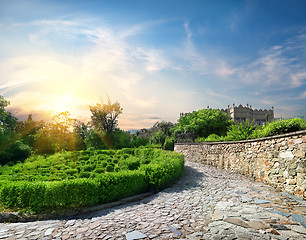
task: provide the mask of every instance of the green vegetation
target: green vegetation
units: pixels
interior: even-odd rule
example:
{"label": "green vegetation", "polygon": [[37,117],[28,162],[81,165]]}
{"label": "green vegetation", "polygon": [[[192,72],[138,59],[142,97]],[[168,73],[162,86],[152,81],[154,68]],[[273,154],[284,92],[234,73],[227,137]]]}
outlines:
{"label": "green vegetation", "polygon": [[198,137],[194,142],[204,142],[227,141],[234,141],[259,138],[277,135],[306,129],[306,121],[302,119],[293,118],[293,119],[280,120],[267,123],[262,126],[256,126],[252,123],[247,120],[244,124],[240,123],[232,124],[228,131],[226,136],[219,136],[215,134],[211,134],[206,138],[202,138]]}
{"label": "green vegetation", "polygon": [[56,211],[66,209],[71,209],[114,201],[123,198],[151,190],[157,191],[166,187],[174,183],[181,175],[184,165],[184,160],[183,155],[173,152],[169,152],[156,149],[145,148],[114,150],[77,151],[58,153],[48,156],[36,155],[26,159],[24,163],[19,163],[12,166],[5,165],[0,168],[0,202],[3,208],[33,212],[45,212]]}
{"label": "green vegetation", "polygon": [[220,136],[226,135],[228,128],[231,126],[232,122],[226,113],[221,112],[220,110],[214,109],[201,109],[203,110],[194,111],[182,117],[178,120],[178,124],[175,126],[173,130],[176,136],[180,134],[189,133],[193,136],[193,139],[198,137],[202,138],[206,138],[211,134],[216,134]]}

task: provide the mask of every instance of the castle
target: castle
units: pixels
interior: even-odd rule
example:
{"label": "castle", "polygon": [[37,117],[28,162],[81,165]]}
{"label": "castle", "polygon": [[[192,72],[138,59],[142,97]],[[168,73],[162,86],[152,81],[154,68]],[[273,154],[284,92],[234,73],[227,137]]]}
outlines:
{"label": "castle", "polygon": [[[274,120],[274,107],[271,108],[273,109],[268,110],[264,109],[266,110],[259,109],[259,110],[255,109],[253,110],[251,104],[249,107],[248,103],[245,107],[240,104],[237,108],[234,103],[232,107],[229,106],[229,104],[227,109],[220,109],[220,111],[227,113],[231,120],[242,123],[246,121],[248,119],[251,123],[254,119],[254,124],[257,125],[262,125],[273,120]],[[181,112],[180,117],[187,115],[188,114],[182,113]],[[209,109],[209,105],[207,108]]]}

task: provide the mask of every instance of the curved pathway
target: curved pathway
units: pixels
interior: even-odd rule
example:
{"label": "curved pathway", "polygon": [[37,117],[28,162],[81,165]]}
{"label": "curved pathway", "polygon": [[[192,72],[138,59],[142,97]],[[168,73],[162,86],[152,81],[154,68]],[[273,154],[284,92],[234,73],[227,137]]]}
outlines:
{"label": "curved pathway", "polygon": [[285,193],[275,191],[272,187],[256,182],[237,174],[229,173],[223,170],[208,166],[187,162],[184,175],[175,186],[138,202],[128,204],[76,218],[22,223],[0,224],[0,239],[128,239],[244,239],[306,239],[306,210],[305,201]]}

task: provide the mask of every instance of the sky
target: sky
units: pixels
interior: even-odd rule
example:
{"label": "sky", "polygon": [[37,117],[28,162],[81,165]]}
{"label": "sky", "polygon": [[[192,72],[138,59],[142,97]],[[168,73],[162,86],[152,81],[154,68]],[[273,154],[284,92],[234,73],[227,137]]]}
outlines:
{"label": "sky", "polygon": [[89,106],[110,99],[121,104],[123,112],[119,119],[119,127],[123,130],[148,128],[158,121],[167,121],[176,122],[180,114],[209,107],[221,109],[233,104],[252,105],[252,109],[274,109],[275,117],[285,117],[306,116],[306,0],[236,0],[232,1],[182,0],[85,0],[0,0],[0,94],[11,103],[7,109],[23,121],[31,113],[34,120],[48,120],[57,113],[69,111],[73,117],[85,122],[90,118]]}

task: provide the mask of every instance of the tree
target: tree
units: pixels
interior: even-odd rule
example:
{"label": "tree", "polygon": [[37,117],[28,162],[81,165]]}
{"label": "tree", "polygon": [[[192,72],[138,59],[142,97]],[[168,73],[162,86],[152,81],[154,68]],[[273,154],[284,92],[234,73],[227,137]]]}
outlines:
{"label": "tree", "polygon": [[108,99],[106,103],[102,102],[92,106],[90,105],[89,107],[92,114],[91,119],[91,124],[94,128],[96,130],[100,132],[105,132],[109,134],[113,133],[117,127],[118,118],[121,113],[122,115],[122,110],[123,110],[120,105],[119,102],[112,103],[108,97]]}
{"label": "tree", "polygon": [[9,101],[5,100],[3,96],[0,95],[0,164],[4,164],[8,162],[12,162],[16,161],[23,160],[29,155],[31,150],[29,146],[25,145],[22,141],[19,140],[20,136],[16,130],[17,122],[17,118],[15,117],[9,112],[5,108],[10,105]]}
{"label": "tree", "polygon": [[201,109],[203,110],[193,111],[193,112],[179,118],[177,125],[173,129],[177,135],[180,134],[189,134],[194,137],[207,137],[211,134],[216,134],[220,136],[226,135],[228,129],[231,125],[233,123],[230,119],[227,114],[216,109]]}
{"label": "tree", "polygon": [[115,134],[116,128],[117,130],[118,118],[121,113],[122,115],[122,110],[123,110],[120,105],[119,102],[112,103],[108,97],[108,99],[106,103],[102,102],[92,106],[90,105],[89,107],[92,114],[91,119],[90,125],[92,126],[94,131],[96,131],[97,135],[101,138],[105,145],[109,148],[114,148],[113,138]]}
{"label": "tree", "polygon": [[0,130],[3,131],[13,131],[15,128],[17,122],[17,118],[13,116],[10,112],[6,111],[5,108],[10,105],[10,102],[4,99],[4,97],[0,95]]}

